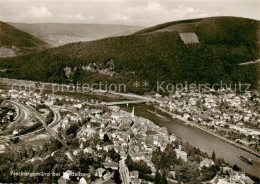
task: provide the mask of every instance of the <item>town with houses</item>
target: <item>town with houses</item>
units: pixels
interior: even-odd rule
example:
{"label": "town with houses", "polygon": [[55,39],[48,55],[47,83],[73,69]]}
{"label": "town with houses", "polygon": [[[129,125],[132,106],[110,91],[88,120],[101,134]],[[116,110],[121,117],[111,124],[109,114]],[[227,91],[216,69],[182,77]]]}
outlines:
{"label": "town with houses", "polygon": [[[209,155],[200,151],[174,135],[169,133],[165,127],[161,127],[149,120],[135,115],[134,105],[130,107],[128,112],[115,105],[106,106],[94,99],[80,99],[66,95],[56,95],[5,89],[0,89],[1,104],[0,113],[0,158],[1,181],[11,180],[3,172],[13,173],[12,182],[39,183],[78,183],[82,184],[93,183],[97,184],[108,183],[138,184],[145,183],[215,183],[219,184],[236,183],[252,184],[255,182],[236,166],[232,166],[219,159],[215,153]],[[162,109],[176,114],[203,127],[249,147],[259,152],[260,119],[259,106],[259,94],[246,93],[241,95],[227,94],[213,94],[177,93],[164,98],[164,102],[157,106]],[[25,177],[21,176],[21,172],[37,173],[46,171],[55,175]],[[19,154],[18,165],[13,165],[12,159],[17,159]],[[42,165],[48,165],[48,170],[41,171]],[[15,146],[15,153],[11,152]]]}
{"label": "town with houses", "polygon": [[248,92],[238,95],[230,90],[217,91],[211,90],[213,91],[205,93],[187,92],[189,93],[182,92],[178,92],[164,98],[164,103],[159,105],[165,110],[180,116],[183,120],[189,124],[194,125],[194,124],[204,128],[208,131],[213,132],[228,139],[236,142],[258,152],[260,151],[260,100],[258,91],[252,92]]}

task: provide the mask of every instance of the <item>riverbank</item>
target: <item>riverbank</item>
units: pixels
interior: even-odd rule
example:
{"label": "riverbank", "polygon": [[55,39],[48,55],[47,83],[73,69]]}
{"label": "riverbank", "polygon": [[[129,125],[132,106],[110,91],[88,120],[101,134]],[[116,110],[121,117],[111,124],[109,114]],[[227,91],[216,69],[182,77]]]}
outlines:
{"label": "riverbank", "polygon": [[221,136],[206,129],[198,125],[187,120],[181,116],[167,111],[161,108],[157,107],[154,107],[158,110],[169,115],[173,118],[177,119],[187,124],[195,127],[207,133],[224,141],[234,146],[250,153],[258,157],[259,158],[260,158],[260,154],[242,145],[235,143],[235,142]]}
{"label": "riverbank", "polygon": [[[182,121],[158,110],[156,110],[153,106],[138,104],[135,107],[135,115],[146,118],[160,126],[166,128],[170,134],[174,134],[178,138],[190,144],[190,145],[199,149],[203,152],[207,153],[208,155],[212,155],[213,151],[214,151],[218,158],[222,159],[231,166],[236,165],[242,169],[246,173],[248,173],[254,176],[258,176],[260,172],[260,159],[256,156],[242,149],[238,148],[223,140],[198,128],[194,126],[190,126]],[[239,159],[239,154],[246,158],[250,158],[254,163],[251,165]],[[132,105],[128,107],[126,106],[122,107],[123,110],[127,110],[128,112],[132,112]]]}

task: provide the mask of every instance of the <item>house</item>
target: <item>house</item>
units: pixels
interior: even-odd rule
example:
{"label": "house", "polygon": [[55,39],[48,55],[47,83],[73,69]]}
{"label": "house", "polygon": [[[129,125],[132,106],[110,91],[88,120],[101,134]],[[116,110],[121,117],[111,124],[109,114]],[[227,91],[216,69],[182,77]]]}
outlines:
{"label": "house", "polygon": [[130,175],[131,180],[133,178],[138,178],[139,176],[139,171],[132,171],[129,173]]}
{"label": "house", "polygon": [[189,104],[193,106],[197,105],[196,104],[196,99],[194,98],[190,98],[189,100]]}
{"label": "house", "polygon": [[215,162],[210,159],[206,158],[207,159],[204,159],[200,164],[201,169],[203,167],[209,167],[213,165],[214,163]]}
{"label": "house", "polygon": [[114,146],[112,145],[106,145],[106,147],[105,145],[103,149],[107,152],[112,149],[113,149]]}
{"label": "house", "polygon": [[110,174],[112,173],[109,172],[105,173],[103,177],[105,179],[103,180],[110,179],[112,175]]}
{"label": "house", "polygon": [[1,144],[0,147],[0,153],[4,153],[5,151],[5,145]]}
{"label": "house", "polygon": [[85,178],[83,177],[79,180],[79,184],[87,184],[87,182]]}
{"label": "house", "polygon": [[112,112],[111,117],[113,119],[117,121],[120,117],[119,113]]}
{"label": "house", "polygon": [[250,119],[250,117],[248,116],[244,116],[243,119],[244,122],[248,122]]}
{"label": "house", "polygon": [[131,178],[131,184],[141,184],[141,180],[137,178],[133,178],[132,180]]}
{"label": "house", "polygon": [[68,184],[69,182],[69,180],[65,179],[62,177],[58,180],[58,184]]}
{"label": "house", "polygon": [[99,138],[102,139],[103,139],[105,134],[102,130],[102,128],[99,133]]}
{"label": "house", "polygon": [[227,167],[223,167],[223,172],[226,173],[226,172],[231,173],[232,172],[232,168],[225,166]]}
{"label": "house", "polygon": [[108,169],[109,168],[113,170],[118,170],[118,163],[116,162],[105,162],[107,163],[103,163],[104,168]]}
{"label": "house", "polygon": [[102,150],[104,148],[102,146],[98,144],[97,146],[96,144],[96,149],[98,150]]}
{"label": "house", "polygon": [[106,164],[108,162],[113,162],[112,158],[111,158],[108,156],[106,156],[105,160]]}
{"label": "house", "polygon": [[91,115],[101,114],[102,112],[102,110],[100,109],[92,109],[89,111],[93,114]]}
{"label": "house", "polygon": [[163,96],[157,93],[153,96],[156,98],[161,98]]}
{"label": "house", "polygon": [[169,171],[168,176],[171,178],[175,179],[176,177],[176,172],[174,171]]}
{"label": "house", "polygon": [[183,117],[187,120],[190,118],[190,115],[186,113],[184,113]]}
{"label": "house", "polygon": [[169,139],[171,142],[175,142],[176,141],[176,137],[174,135],[170,135],[169,138]]}
{"label": "house", "polygon": [[84,149],[84,153],[88,153],[92,154],[94,152],[92,148],[91,147],[87,147]]}
{"label": "house", "polygon": [[82,104],[74,104],[73,107],[80,109],[82,108]]}
{"label": "house", "polygon": [[102,178],[105,173],[105,169],[101,168],[98,168],[96,171],[95,176],[97,176],[101,178],[101,176]]}
{"label": "house", "polygon": [[114,112],[119,112],[120,108],[117,106],[108,106],[109,109]]}
{"label": "house", "polygon": [[81,150],[82,149],[76,149],[78,150],[74,150],[73,153],[74,156],[77,156],[78,154]]}
{"label": "house", "polygon": [[20,96],[19,95],[15,93],[11,93],[11,97],[15,99],[16,99]]}
{"label": "house", "polygon": [[63,174],[62,178],[68,180],[70,180],[70,176],[72,175],[72,171],[70,170],[65,171],[67,172],[63,172]]}
{"label": "house", "polygon": [[32,159],[25,161],[28,162],[34,162],[38,160],[42,160],[42,158],[38,157],[33,157]]}
{"label": "house", "polygon": [[136,161],[144,160],[145,159],[145,155],[141,152],[140,152],[138,153],[137,153],[133,155],[132,154],[132,158],[135,162]]}
{"label": "house", "polygon": [[49,99],[45,101],[44,104],[48,106],[53,106],[54,105],[54,101]]}
{"label": "house", "polygon": [[82,142],[81,141],[79,148],[82,149],[83,149],[84,146]]}
{"label": "house", "polygon": [[66,154],[69,160],[70,159],[72,162],[73,160],[72,156],[69,152],[65,152],[65,156]]}
{"label": "house", "polygon": [[65,129],[67,126],[69,122],[68,118],[64,118],[63,121],[62,119],[60,125],[62,129]]}
{"label": "house", "polygon": [[19,132],[16,130],[14,130],[12,134],[15,135],[17,135]]}
{"label": "house", "polygon": [[187,159],[187,153],[181,149],[181,147],[180,145],[178,149],[175,149],[177,158],[179,159],[180,158],[184,160],[186,163]]}

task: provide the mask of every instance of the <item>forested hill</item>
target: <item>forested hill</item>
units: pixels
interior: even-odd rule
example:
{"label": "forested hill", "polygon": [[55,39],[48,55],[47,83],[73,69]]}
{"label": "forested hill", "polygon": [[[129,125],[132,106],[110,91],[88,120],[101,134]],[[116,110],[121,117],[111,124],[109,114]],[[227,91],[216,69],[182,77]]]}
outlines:
{"label": "forested hill", "polygon": [[[86,82],[90,83],[103,81],[123,83],[128,84],[128,89],[133,92],[143,92],[151,90],[156,90],[157,81],[166,81],[174,84],[179,83],[220,83],[220,81],[228,83],[250,83],[252,87],[256,88],[259,72],[256,64],[240,66],[239,63],[255,60],[259,58],[258,41],[259,22],[255,20],[231,17],[217,17],[215,18],[209,18],[169,23],[141,31],[133,35],[109,38],[96,41],[75,43],[69,44],[37,53],[19,57],[0,60],[0,69],[8,69],[7,72],[0,73],[1,77],[5,77],[52,82]],[[195,32],[200,43],[184,44],[178,32]],[[147,80],[150,84],[148,88],[136,88],[131,84],[136,80],[143,81]],[[186,31],[179,29],[194,20],[198,24],[191,26],[195,30],[190,30],[190,25],[186,25]],[[65,67],[70,67],[71,70],[70,75],[66,75]],[[167,31],[160,30],[169,27]],[[181,24],[177,30],[178,24]]]}
{"label": "forested hill", "polygon": [[6,23],[0,21],[0,46],[1,48],[10,49],[14,51],[15,55],[23,54],[35,51],[46,49],[49,45],[41,40],[40,40],[32,35],[31,35],[16,28]]}

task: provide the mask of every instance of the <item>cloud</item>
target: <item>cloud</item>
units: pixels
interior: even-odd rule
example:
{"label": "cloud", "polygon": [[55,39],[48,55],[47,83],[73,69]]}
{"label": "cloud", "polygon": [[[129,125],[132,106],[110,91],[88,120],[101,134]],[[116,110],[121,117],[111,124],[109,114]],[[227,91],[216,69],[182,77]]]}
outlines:
{"label": "cloud", "polygon": [[179,6],[171,8],[166,7],[165,5],[161,4],[158,2],[149,2],[141,6],[128,7],[128,8],[115,12],[109,16],[109,20],[112,21],[121,21],[121,23],[127,24],[152,25],[156,23],[163,23],[163,22],[176,20],[192,18],[205,17],[212,15],[206,11],[202,9],[198,9],[188,6],[179,5]]}
{"label": "cloud", "polygon": [[0,0],[0,19],[9,22],[17,22],[40,23],[44,22],[63,23],[73,22],[78,23],[93,23],[116,24],[124,24],[133,25],[150,26],[170,21],[212,16],[238,16],[252,18],[259,20],[259,1],[252,0],[249,4],[246,0],[234,1],[236,0],[207,0],[173,0],[169,1],[157,0],[115,0],[117,1],[105,0],[98,1],[96,0],[55,0]]}
{"label": "cloud", "polygon": [[42,6],[40,7],[32,7],[24,13],[21,14],[20,17],[26,19],[26,18],[31,19],[46,18],[52,17],[52,14],[46,7]]}
{"label": "cloud", "polygon": [[94,17],[93,16],[89,17],[83,16],[82,14],[78,13],[79,14],[75,14],[63,15],[60,17],[71,21],[84,21],[94,19]]}
{"label": "cloud", "polygon": [[120,14],[121,13],[113,13],[113,14],[109,16],[109,19],[113,21],[129,21],[131,18],[129,16]]}
{"label": "cloud", "polygon": [[169,13],[173,16],[177,18],[191,18],[204,17],[208,17],[209,15],[209,13],[204,10],[200,9],[196,9],[192,7],[187,6],[183,6],[181,5],[176,8],[172,9]]}

